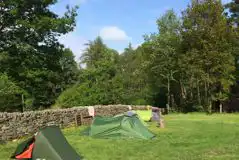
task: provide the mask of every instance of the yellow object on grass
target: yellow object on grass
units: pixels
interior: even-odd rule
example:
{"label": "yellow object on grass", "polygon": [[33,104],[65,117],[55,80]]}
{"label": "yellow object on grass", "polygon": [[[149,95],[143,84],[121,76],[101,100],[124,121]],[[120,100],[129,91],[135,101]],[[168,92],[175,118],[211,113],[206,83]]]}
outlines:
{"label": "yellow object on grass", "polygon": [[136,112],[143,121],[147,121],[150,120],[151,116],[151,110],[146,110],[148,111],[143,110],[145,111],[139,110],[136,111]]}

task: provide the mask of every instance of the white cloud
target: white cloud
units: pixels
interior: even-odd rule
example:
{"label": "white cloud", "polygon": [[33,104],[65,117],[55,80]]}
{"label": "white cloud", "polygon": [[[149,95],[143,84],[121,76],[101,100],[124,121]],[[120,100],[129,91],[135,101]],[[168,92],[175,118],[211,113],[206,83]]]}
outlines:
{"label": "white cloud", "polygon": [[104,40],[119,41],[124,41],[131,40],[131,37],[130,37],[126,34],[124,30],[121,29],[116,26],[106,26],[101,29],[99,35],[100,33],[100,38],[101,36]]}
{"label": "white cloud", "polygon": [[60,42],[65,45],[66,48],[70,48],[73,52],[75,56],[76,61],[79,61],[80,55],[81,57],[83,50],[87,47],[84,44],[88,42],[86,39],[80,36],[76,35],[76,33],[69,33],[69,34],[61,36],[59,39]]}

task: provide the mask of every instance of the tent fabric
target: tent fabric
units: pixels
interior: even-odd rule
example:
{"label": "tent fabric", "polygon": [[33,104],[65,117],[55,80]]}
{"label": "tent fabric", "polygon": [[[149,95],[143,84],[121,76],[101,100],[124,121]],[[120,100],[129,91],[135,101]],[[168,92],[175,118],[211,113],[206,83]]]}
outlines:
{"label": "tent fabric", "polygon": [[19,155],[16,156],[17,159],[28,159],[32,158],[32,152],[34,145],[34,143],[33,143],[31,144],[30,144],[29,148]]}
{"label": "tent fabric", "polygon": [[151,118],[152,114],[151,110],[146,111],[142,111],[138,110],[136,112],[140,118],[140,120],[141,118],[143,122],[147,121]]}
{"label": "tent fabric", "polygon": [[125,112],[127,113],[117,115],[117,116],[121,115],[125,115],[124,114],[128,116],[132,116],[136,114],[137,114],[137,116],[143,125],[147,127],[148,126],[150,126],[148,124],[144,122],[144,121],[138,113],[137,111],[131,110],[129,111]]}
{"label": "tent fabric", "polygon": [[52,127],[48,127],[42,130],[37,134],[35,144],[35,148],[33,151],[33,159],[39,159],[60,160],[80,160],[80,158],[78,154],[76,152],[70,145],[58,127],[54,126],[50,126]]}
{"label": "tent fabric", "polygon": [[15,151],[12,155],[11,158],[16,158],[16,156],[21,155],[27,150],[28,150],[31,144],[33,144],[35,139],[33,138],[35,137],[32,137],[24,141],[18,145]]}
{"label": "tent fabric", "polygon": [[132,110],[128,111],[125,113],[129,116],[133,116],[132,115],[136,114],[136,112]]}
{"label": "tent fabric", "polygon": [[132,138],[147,139],[151,139],[155,137],[155,135],[151,132],[149,130],[141,121],[137,114],[136,114],[129,116],[127,114],[121,114],[111,117],[106,117],[96,116],[93,121],[92,125],[86,130],[82,133],[84,134],[95,138]]}
{"label": "tent fabric", "polygon": [[[41,129],[35,137],[35,141],[30,144],[25,142],[21,144],[17,147],[17,150],[12,158],[22,160],[20,156],[21,154],[26,152],[31,146],[34,142],[33,150],[32,148],[31,158],[28,159],[31,160],[43,159],[50,160],[69,160],[67,159],[74,160],[78,160],[82,159],[80,157],[74,149],[69,144],[59,128],[56,126],[48,126],[48,127]],[[21,150],[25,147],[24,151]],[[27,152],[29,156],[29,154],[31,152]],[[28,160],[27,157],[26,160]]]}

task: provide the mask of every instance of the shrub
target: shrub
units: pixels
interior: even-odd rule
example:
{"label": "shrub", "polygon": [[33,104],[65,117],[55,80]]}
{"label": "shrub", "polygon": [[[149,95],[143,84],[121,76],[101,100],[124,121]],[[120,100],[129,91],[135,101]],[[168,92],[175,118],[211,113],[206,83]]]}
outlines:
{"label": "shrub", "polygon": [[23,93],[24,95],[24,91],[12,81],[9,78],[6,74],[0,74],[0,111],[3,112],[8,111],[6,112],[14,111],[18,111],[22,110],[22,99],[21,97]]}

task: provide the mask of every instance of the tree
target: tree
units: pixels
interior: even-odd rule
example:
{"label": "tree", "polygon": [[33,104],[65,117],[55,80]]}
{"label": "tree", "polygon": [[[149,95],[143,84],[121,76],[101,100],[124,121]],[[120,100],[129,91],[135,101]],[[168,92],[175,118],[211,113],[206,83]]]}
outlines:
{"label": "tree", "polygon": [[96,68],[100,65],[97,63],[98,61],[106,59],[111,57],[107,57],[107,55],[108,51],[109,51],[107,47],[103,42],[101,38],[102,37],[98,37],[93,41],[89,41],[89,43],[85,44],[88,46],[81,57],[81,63],[86,65],[87,68]]}
{"label": "tree", "polygon": [[62,83],[60,78],[61,66],[60,61],[62,57],[63,47],[57,40],[58,36],[65,34],[73,30],[76,24],[75,20],[77,7],[72,8],[72,9],[67,6],[67,11],[63,17],[60,17],[51,11],[48,6],[56,4],[56,0],[37,0],[33,1],[17,0],[0,1],[0,57],[0,72],[6,72],[8,76],[12,78],[17,84],[19,86],[28,92],[29,98],[33,100],[31,105],[32,109],[37,109],[40,107],[47,107],[54,103],[55,99],[59,95],[56,91],[57,87]]}
{"label": "tree", "polygon": [[24,102],[22,102],[22,95],[24,95],[24,91],[12,81],[9,78],[6,74],[0,74],[0,112],[11,111],[22,111],[22,110],[24,106]]}
{"label": "tree", "polygon": [[[200,80],[193,84],[193,86],[201,86],[198,88],[204,88],[204,104],[209,112],[211,112],[211,107],[212,101],[221,101],[220,92],[224,95],[229,93],[230,86],[234,83],[234,78],[233,73],[235,69],[234,65],[235,63],[230,40],[233,36],[232,26],[228,25],[226,17],[223,14],[224,10],[222,5],[220,1],[214,0],[206,0],[200,3],[196,2],[192,2],[191,6],[188,7],[184,13],[183,18],[183,51],[186,56],[184,57],[190,58],[189,64],[195,66],[195,70],[191,74],[190,72],[192,78],[196,78]],[[226,97],[222,98],[225,99]]]}
{"label": "tree", "polygon": [[[232,25],[233,27],[234,33],[234,37],[231,38],[232,47],[233,49],[233,53],[235,57],[236,67],[237,69],[239,66],[238,67],[239,53],[239,3],[235,0],[225,5],[227,20],[228,18],[228,25]],[[239,78],[239,75],[238,70],[235,74],[237,79]]]}
{"label": "tree", "polygon": [[67,49],[64,49],[62,54],[63,54],[61,58],[60,57],[61,73],[62,82],[61,86],[58,86],[61,88],[61,92],[62,91],[67,88],[68,88],[72,85],[76,83],[78,78],[79,72],[76,61],[74,59],[75,57],[73,53],[70,49],[66,48]]}
{"label": "tree", "polygon": [[[148,42],[152,49],[152,53],[151,53],[147,63],[148,73],[148,77],[152,78],[151,83],[152,88],[157,88],[156,92],[160,92],[161,89],[162,91],[162,87],[166,87],[167,89],[167,95],[168,99],[167,101],[168,105],[172,106],[171,87],[173,81],[176,81],[175,76],[176,73],[178,72],[177,59],[180,53],[181,38],[180,35],[180,28],[181,26],[180,21],[176,16],[173,10],[168,10],[166,14],[161,17],[157,20],[158,30],[159,32],[151,35],[148,40]],[[154,94],[159,96],[159,93]],[[166,106],[165,104],[162,105]],[[160,99],[160,97],[157,98]]]}
{"label": "tree", "polygon": [[228,9],[228,13],[227,11],[226,14],[228,17],[230,22],[233,22],[237,28],[239,25],[239,2],[238,4],[237,0],[233,0],[232,2],[228,3],[225,5],[225,9]]}
{"label": "tree", "polygon": [[120,95],[115,91],[119,91],[118,88],[121,85],[118,85],[118,80],[115,78],[117,70],[117,64],[114,63],[118,61],[118,53],[115,51],[109,48],[105,45],[100,37],[97,37],[94,41],[90,41],[87,45],[88,46],[84,52],[81,58],[81,64],[85,64],[86,67],[81,69],[79,74],[79,78],[77,84],[68,89],[61,94],[57,101],[57,105],[61,107],[72,107],[72,106],[106,104],[114,104],[120,101]]}

